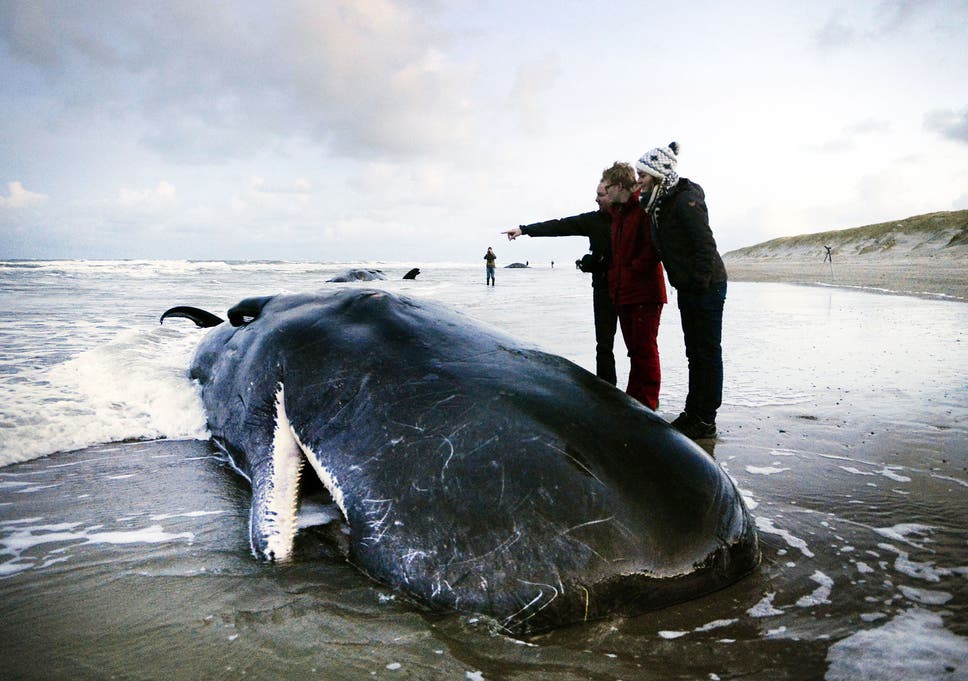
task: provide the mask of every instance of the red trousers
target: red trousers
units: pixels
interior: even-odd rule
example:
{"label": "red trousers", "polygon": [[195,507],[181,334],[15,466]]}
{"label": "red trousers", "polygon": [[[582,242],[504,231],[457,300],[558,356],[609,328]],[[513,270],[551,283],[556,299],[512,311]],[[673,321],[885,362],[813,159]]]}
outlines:
{"label": "red trousers", "polygon": [[626,393],[655,411],[657,407],[661,380],[661,374],[657,338],[662,308],[662,303],[643,303],[618,306],[618,315],[630,362],[630,372]]}

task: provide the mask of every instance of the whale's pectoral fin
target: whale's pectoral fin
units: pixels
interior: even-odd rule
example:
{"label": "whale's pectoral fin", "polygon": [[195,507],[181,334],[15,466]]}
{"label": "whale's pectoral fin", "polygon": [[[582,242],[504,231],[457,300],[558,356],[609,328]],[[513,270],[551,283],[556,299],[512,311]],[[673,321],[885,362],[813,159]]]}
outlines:
{"label": "whale's pectoral fin", "polygon": [[166,311],[161,317],[159,323],[164,323],[165,319],[175,317],[180,317],[190,319],[200,328],[210,328],[223,323],[222,319],[211,313],[201,309],[189,306],[176,306]]}
{"label": "whale's pectoral fin", "polygon": [[300,476],[305,459],[294,435],[284,408],[284,390],[281,384],[276,396],[276,418],[274,435],[270,451],[261,464],[251,473],[252,503],[250,518],[250,538],[252,549],[257,557],[275,561],[286,561],[292,556],[294,539],[297,529],[297,507]]}

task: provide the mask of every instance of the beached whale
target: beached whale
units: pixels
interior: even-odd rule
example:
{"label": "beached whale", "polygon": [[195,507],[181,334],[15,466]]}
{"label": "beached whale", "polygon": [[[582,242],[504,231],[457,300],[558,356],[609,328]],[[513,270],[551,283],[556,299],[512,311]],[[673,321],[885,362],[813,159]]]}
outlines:
{"label": "beached whale", "polygon": [[[705,594],[740,579],[759,563],[756,532],[739,492],[721,468],[702,450],[637,401],[569,361],[528,346],[445,307],[377,290],[346,289],[322,294],[281,295],[243,300],[202,340],[191,363],[190,376],[199,381],[211,436],[251,482],[253,497],[250,520],[251,543],[256,556],[281,561],[292,557],[300,473],[306,461],[340,508],[349,531],[347,560],[371,577],[428,606],[489,615],[507,631],[522,634],[616,614],[634,614]],[[189,317],[201,326],[216,324],[219,318],[190,307],[177,307],[161,317]]]}
{"label": "beached whale", "polygon": [[375,269],[354,268],[345,271],[327,280],[327,283],[341,283],[359,281],[366,281],[385,280],[386,277],[381,270]]}

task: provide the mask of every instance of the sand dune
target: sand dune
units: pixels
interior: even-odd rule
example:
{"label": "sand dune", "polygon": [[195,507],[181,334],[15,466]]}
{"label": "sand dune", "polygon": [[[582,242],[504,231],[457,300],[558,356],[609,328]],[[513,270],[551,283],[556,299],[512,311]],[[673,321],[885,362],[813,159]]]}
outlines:
{"label": "sand dune", "polygon": [[[948,297],[968,302],[968,210],[927,214],[889,223],[776,239],[729,252],[723,256],[732,281],[767,281],[864,287],[917,296]],[[826,245],[831,247],[832,261],[825,261]]]}

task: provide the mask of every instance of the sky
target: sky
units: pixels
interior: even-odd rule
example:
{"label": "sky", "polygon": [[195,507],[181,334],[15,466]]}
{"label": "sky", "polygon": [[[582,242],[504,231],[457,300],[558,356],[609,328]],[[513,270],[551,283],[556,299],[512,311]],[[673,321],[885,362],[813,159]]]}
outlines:
{"label": "sky", "polygon": [[322,0],[261,2],[0,0],[0,259],[161,259],[335,261],[480,262],[491,245],[502,263],[570,263],[588,250],[581,237],[507,240],[499,232],[524,224],[595,210],[595,188],[603,169],[618,160],[632,163],[649,148],[679,142],[679,173],[704,187],[713,232],[722,252],[782,236],[847,228],[968,207],[968,0],[880,0],[625,2]]}

